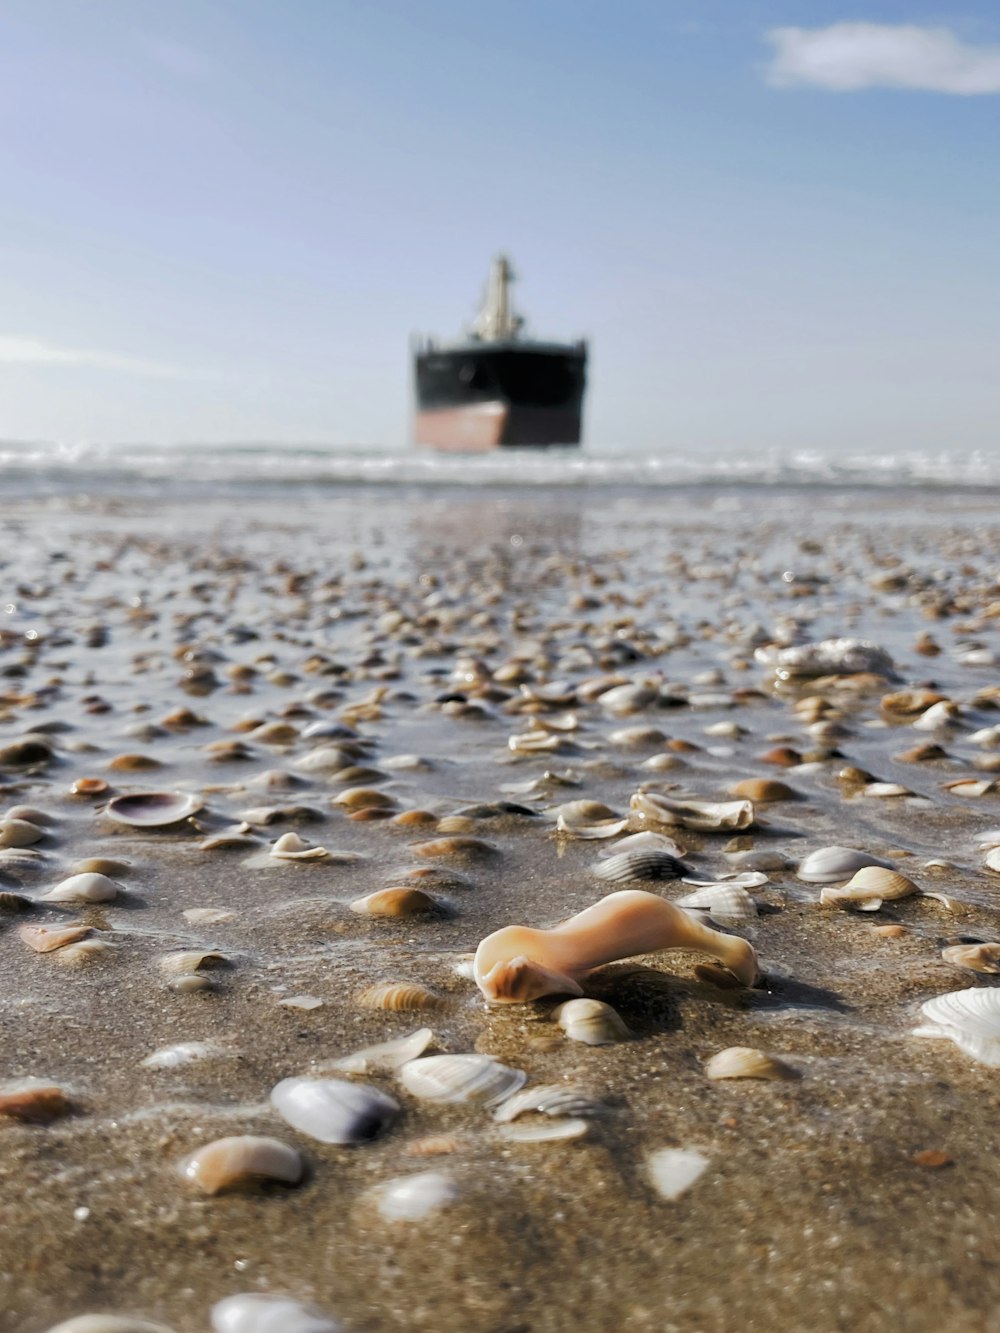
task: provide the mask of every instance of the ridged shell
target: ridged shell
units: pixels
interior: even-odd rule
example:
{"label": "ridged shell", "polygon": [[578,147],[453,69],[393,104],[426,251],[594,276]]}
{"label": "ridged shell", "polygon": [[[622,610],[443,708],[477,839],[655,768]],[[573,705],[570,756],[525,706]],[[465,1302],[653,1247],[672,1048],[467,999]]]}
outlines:
{"label": "ridged shell", "polygon": [[647,1160],[647,1165],[651,1182],[657,1193],[662,1197],[672,1201],[678,1198],[692,1186],[708,1167],[709,1159],[703,1154],[695,1150],[670,1148],[651,1153]]}
{"label": "ridged shell", "polygon": [[42,900],[50,902],[102,902],[114,900],[124,888],[108,877],[102,874],[91,872],[73,875],[62,881],[47,893],[41,896]]}
{"label": "ridged shell", "polygon": [[612,845],[598,849],[597,856],[602,859],[608,859],[626,852],[655,850],[668,853],[678,858],[683,856],[685,849],[672,838],[662,833],[647,830],[628,835]]}
{"label": "ridged shell", "polygon": [[26,925],[19,928],[20,937],[33,951],[41,953],[50,952],[82,939],[90,934],[90,928],[82,924],[59,928]]}
{"label": "ridged shell", "polygon": [[176,792],[147,792],[113,797],[104,808],[104,813],[114,821],[134,827],[164,827],[180,822],[202,809],[202,802],[194,795]]}
{"label": "ridged shell", "polygon": [[332,1062],[332,1067],[341,1071],[358,1074],[367,1074],[382,1070],[396,1070],[404,1064],[421,1056],[435,1038],[431,1028],[422,1028],[408,1035],[364,1048]]}
{"label": "ridged shell", "polygon": [[950,946],[942,950],[942,959],[953,965],[970,969],[976,972],[990,974],[1000,974],[1000,943],[992,942],[984,942],[979,944]]}
{"label": "ridged shell", "polygon": [[630,799],[630,809],[651,822],[703,831],[730,830],[750,827],[754,822],[754,806],[749,800],[737,800],[726,802],[708,802],[672,799],[660,794],[639,790]]}
{"label": "ridged shell", "polygon": [[322,1142],[336,1144],[356,1144],[372,1140],[387,1126],[399,1111],[398,1103],[386,1094],[366,1085],[349,1083],[340,1080],[293,1077],[281,1080],[271,1092],[271,1102],[278,1114],[294,1128]]}
{"label": "ridged shell", "polygon": [[210,1195],[246,1188],[262,1181],[276,1181],[295,1186],[303,1177],[304,1165],[300,1152],[280,1140],[263,1136],[241,1135],[219,1139],[201,1147],[186,1157],[178,1166],[179,1175],[204,1193]]}
{"label": "ridged shell", "polygon": [[708,1078],[714,1080],[739,1079],[743,1078],[788,1081],[799,1078],[798,1072],[781,1060],[755,1048],[738,1046],[722,1050],[712,1057],[705,1066],[705,1073]]}
{"label": "ridged shell", "polygon": [[440,1172],[428,1171],[387,1181],[375,1187],[369,1194],[380,1214],[385,1220],[393,1222],[407,1222],[418,1221],[459,1198],[459,1190],[456,1182],[450,1177]]}
{"label": "ridged shell", "polygon": [[635,882],[675,880],[691,872],[689,867],[667,851],[640,848],[623,852],[603,858],[591,867],[591,873],[602,882],[617,884]]}
{"label": "ridged shell", "polygon": [[706,911],[714,919],[723,923],[736,923],[750,921],[758,916],[757,905],[749,893],[739,884],[721,882],[703,886],[695,891],[675,901],[678,906]]}
{"label": "ridged shell", "polygon": [[865,866],[858,870],[847,884],[842,887],[828,887],[821,891],[820,904],[838,906],[856,905],[861,911],[876,911],[883,901],[893,901],[920,894],[919,888],[905,876],[894,870],[879,866]]}
{"label": "ridged shell", "polygon": [[350,910],[355,913],[374,917],[393,918],[406,918],[439,914],[442,908],[439,902],[421,889],[404,887],[389,887],[350,902]]}
{"label": "ridged shell", "polygon": [[847,879],[862,867],[877,866],[895,870],[895,864],[866,852],[837,845],[817,849],[806,856],[800,863],[796,872],[799,879],[816,883],[828,883]]}
{"label": "ridged shell", "polygon": [[581,1139],[589,1133],[590,1126],[586,1120],[578,1118],[567,1118],[549,1121],[536,1121],[502,1124],[498,1131],[499,1136],[510,1142],[530,1143]]}
{"label": "ridged shell", "polygon": [[602,1001],[586,997],[565,1001],[553,1010],[552,1017],[571,1040],[590,1045],[607,1045],[630,1039],[631,1033],[615,1009]]}
{"label": "ridged shell", "polygon": [[603,1102],[580,1089],[564,1085],[536,1085],[521,1090],[508,1098],[493,1112],[493,1119],[499,1122],[509,1122],[526,1113],[536,1112],[552,1117],[592,1117],[600,1115],[607,1109]]}
{"label": "ridged shell", "polygon": [[340,1323],[292,1297],[267,1293],[248,1293],[230,1296],[218,1302],[211,1309],[211,1324],[213,1333],[343,1333]]}
{"label": "ridged shell", "polygon": [[220,951],[208,949],[176,950],[160,958],[159,963],[161,971],[168,976],[188,975],[204,969],[226,967],[229,960]]}
{"label": "ridged shell", "polygon": [[398,982],[400,983],[385,983],[370,987],[358,996],[358,1003],[365,1008],[392,1011],[420,1011],[440,1008],[444,1002],[442,998],[427,988],[415,983]]}
{"label": "ridged shell", "polygon": [[978,1062],[991,1067],[1000,1067],[1000,989],[974,988],[944,994],[927,1001],[920,1007],[928,1022],[914,1029],[915,1036],[947,1038]]}
{"label": "ridged shell", "polygon": [[474,1103],[489,1106],[495,1105],[521,1088],[528,1077],[523,1071],[508,1067],[483,1054],[446,1054],[412,1060],[401,1067],[399,1077],[405,1089],[418,1099],[441,1103]]}

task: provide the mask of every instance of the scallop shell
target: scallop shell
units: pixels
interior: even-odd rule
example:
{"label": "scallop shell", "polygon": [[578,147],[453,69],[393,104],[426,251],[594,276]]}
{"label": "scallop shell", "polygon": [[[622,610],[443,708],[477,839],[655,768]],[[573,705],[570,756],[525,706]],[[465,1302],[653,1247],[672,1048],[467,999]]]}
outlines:
{"label": "scallop shell", "polygon": [[947,1038],[978,1062],[991,1067],[1000,1067],[1000,989],[974,988],[944,994],[927,1001],[921,1007],[922,1012],[929,1021],[913,1030],[917,1036]]}
{"label": "scallop shell", "polygon": [[350,902],[350,910],[355,913],[374,917],[393,918],[403,918],[439,914],[443,908],[439,902],[421,889],[406,887],[389,887]]}
{"label": "scallop shell", "polygon": [[178,1168],[179,1174],[203,1193],[210,1195],[241,1189],[262,1181],[277,1181],[291,1185],[299,1183],[304,1173],[303,1159],[296,1149],[277,1139],[261,1136],[241,1135],[216,1140],[203,1146],[183,1159]]}
{"label": "scallop shell", "polygon": [[90,928],[81,924],[64,927],[22,926],[18,932],[22,940],[35,952],[44,953],[53,951],[82,939],[90,934]]}
{"label": "scallop shell", "polygon": [[643,818],[658,823],[701,831],[741,829],[750,827],[755,819],[753,803],[747,799],[722,802],[683,801],[639,789],[630,799],[630,808]]}
{"label": "scallop shell", "polygon": [[452,1178],[440,1172],[429,1171],[389,1180],[375,1187],[369,1194],[380,1214],[385,1220],[393,1222],[410,1222],[420,1220],[459,1198],[459,1188]]}
{"label": "scallop shell", "polygon": [[0,847],[28,847],[40,841],[45,835],[45,830],[25,819],[8,817],[0,822]]}
{"label": "scallop shell", "polygon": [[552,1018],[571,1040],[578,1041],[588,1045],[608,1045],[629,1039],[632,1034],[613,1007],[599,1000],[585,997],[567,1001],[557,1006],[552,1013]]}
{"label": "scallop shell", "polygon": [[90,872],[73,875],[59,883],[47,893],[41,896],[41,901],[56,902],[82,902],[91,903],[112,901],[123,888],[110,878],[100,873]]}
{"label": "scallop shell", "polygon": [[294,831],[290,831],[280,836],[270,848],[268,854],[278,860],[311,861],[326,860],[329,854],[326,848],[310,844]]}
{"label": "scallop shell", "polygon": [[271,1102],[278,1114],[295,1129],[324,1143],[339,1144],[356,1144],[372,1140],[387,1126],[399,1111],[399,1105],[394,1099],[376,1089],[363,1084],[348,1083],[341,1080],[295,1077],[283,1079],[271,1092]]}
{"label": "scallop shell", "polygon": [[634,882],[674,880],[690,873],[690,867],[668,852],[654,848],[639,848],[621,852],[601,859],[591,867],[591,873],[603,882],[618,884]]}
{"label": "scallop shell", "polygon": [[659,1195],[668,1200],[676,1200],[693,1185],[708,1167],[710,1158],[695,1150],[670,1148],[651,1153],[647,1160],[647,1165],[651,1182]]}
{"label": "scallop shell", "polygon": [[111,1314],[84,1314],[61,1322],[49,1329],[47,1333],[174,1333],[167,1326],[140,1318]]}
{"label": "scallop shell", "polygon": [[984,942],[976,944],[951,946],[942,950],[942,960],[957,966],[967,968],[979,973],[1000,974],[1000,942]]}
{"label": "scallop shell", "polygon": [[799,879],[816,883],[828,883],[847,879],[861,868],[872,866],[895,869],[895,864],[866,852],[838,845],[834,845],[817,849],[809,854],[800,862],[796,873]]}
{"label": "scallop shell", "polygon": [[442,998],[427,988],[415,983],[398,982],[385,983],[370,987],[360,994],[357,1002],[364,1008],[394,1011],[420,1011],[440,1008],[444,1002]]}
{"label": "scallop shell", "polygon": [[229,1296],[212,1306],[211,1323],[213,1333],[344,1333],[340,1323],[292,1297],[268,1293],[248,1293]]}
{"label": "scallop shell", "polygon": [[799,1078],[798,1071],[775,1057],[755,1048],[736,1046],[719,1051],[706,1064],[705,1073],[708,1078],[714,1080],[739,1079],[743,1078],[788,1081]]}
{"label": "scallop shell", "polygon": [[202,809],[202,802],[194,795],[177,792],[144,792],[113,797],[104,808],[104,813],[114,821],[134,827],[166,827],[186,819]]}
{"label": "scallop shell", "polygon": [[877,911],[884,901],[893,901],[920,894],[919,888],[907,877],[894,870],[879,866],[865,866],[858,870],[847,884],[840,888],[832,887],[825,888],[821,891],[820,900],[821,905],[845,906],[855,904],[861,911]]}
{"label": "scallop shell", "polygon": [[365,1048],[332,1062],[333,1069],[356,1074],[367,1074],[382,1070],[396,1070],[406,1063],[421,1057],[435,1038],[431,1028],[422,1028],[406,1036]]}
{"label": "scallop shell", "polygon": [[605,1104],[582,1090],[564,1085],[535,1085],[515,1093],[499,1105],[493,1114],[494,1121],[508,1122],[527,1112],[536,1112],[552,1117],[567,1117],[585,1118],[598,1116],[606,1110]]}
{"label": "scallop shell", "polygon": [[56,1084],[40,1078],[25,1078],[0,1085],[0,1115],[26,1122],[43,1124],[67,1114],[72,1110],[72,1104],[66,1092]]}
{"label": "scallop shell", "polygon": [[446,1054],[412,1060],[402,1066],[399,1073],[401,1083],[408,1092],[419,1099],[441,1103],[477,1103],[488,1107],[495,1105],[522,1087],[528,1076],[523,1071],[508,1067],[483,1054]]}
{"label": "scallop shell", "polygon": [[757,905],[749,893],[740,884],[723,882],[700,886],[696,891],[676,900],[676,906],[703,910],[719,923],[730,924],[741,923],[755,919],[758,915]]}
{"label": "scallop shell", "polygon": [[575,1140],[585,1137],[589,1132],[590,1126],[587,1120],[576,1118],[566,1118],[550,1121],[533,1121],[521,1123],[502,1124],[498,1131],[499,1136],[509,1142],[548,1142],[564,1140]]}

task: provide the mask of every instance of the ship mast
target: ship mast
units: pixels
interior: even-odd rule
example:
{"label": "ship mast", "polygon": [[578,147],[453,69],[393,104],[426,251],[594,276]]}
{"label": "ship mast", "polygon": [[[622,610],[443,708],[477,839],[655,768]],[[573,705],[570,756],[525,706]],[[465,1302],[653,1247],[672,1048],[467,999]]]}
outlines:
{"label": "ship mast", "polygon": [[523,319],[513,311],[510,294],[510,285],[515,279],[508,257],[501,255],[493,259],[484,304],[472,327],[473,335],[483,341],[501,341],[515,339],[523,326]]}

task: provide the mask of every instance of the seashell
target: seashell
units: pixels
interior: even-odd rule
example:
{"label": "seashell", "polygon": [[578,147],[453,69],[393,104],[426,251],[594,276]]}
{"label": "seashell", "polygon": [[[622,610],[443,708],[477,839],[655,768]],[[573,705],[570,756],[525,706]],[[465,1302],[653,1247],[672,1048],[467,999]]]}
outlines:
{"label": "seashell", "polygon": [[395,800],[389,795],[374,788],[366,787],[350,787],[332,799],[332,804],[340,805],[352,810],[367,808],[394,808],[396,804]]}
{"label": "seashell", "polygon": [[522,1087],[528,1076],[523,1071],[508,1067],[483,1054],[447,1054],[410,1060],[400,1068],[399,1077],[404,1088],[417,1098],[438,1103],[474,1103],[489,1107],[497,1104]]}
{"label": "seashell", "polygon": [[758,849],[750,848],[749,849],[724,852],[725,859],[730,864],[740,869],[764,873],[789,869],[794,865],[793,861],[783,853],[769,848]]}
{"label": "seashell", "polygon": [[393,816],[391,820],[393,825],[404,828],[417,828],[436,827],[439,818],[430,811],[419,809],[409,809]]}
{"label": "seashell", "polygon": [[915,1036],[947,1038],[978,1062],[993,1067],[1000,1067],[1000,989],[974,988],[944,994],[926,1001],[921,1007],[921,1011],[929,1021],[913,1030]]}
{"label": "seashell", "polygon": [[861,794],[865,797],[883,799],[914,795],[911,789],[897,783],[876,781],[866,783]]}
{"label": "seashell", "polygon": [[723,829],[741,829],[749,827],[754,823],[754,806],[748,799],[723,802],[681,801],[640,789],[630,799],[630,808],[640,816],[652,822],[702,831],[713,831]]}
{"label": "seashell", "polygon": [[507,744],[509,750],[515,754],[529,754],[559,751],[564,745],[563,738],[559,735],[539,729],[509,736]]}
{"label": "seashell", "polygon": [[802,756],[799,752],[788,746],[778,746],[769,750],[759,757],[760,762],[782,767],[795,767],[802,763]]}
{"label": "seashell", "polygon": [[127,873],[131,867],[131,863],[127,861],[104,857],[93,857],[84,859],[73,864],[71,871],[71,875],[88,874],[99,874],[113,878]]}
{"label": "seashell", "polygon": [[247,789],[269,792],[290,791],[307,784],[306,780],[280,769],[270,769],[264,771],[248,781],[244,784]]}
{"label": "seashell", "polygon": [[663,732],[656,727],[648,726],[635,726],[614,730],[607,738],[614,744],[633,748],[661,745],[668,739]]}
{"label": "seashell", "polygon": [[986,853],[983,862],[985,868],[1000,874],[1000,846],[989,849]]}
{"label": "seashell", "polygon": [[216,983],[202,973],[187,973],[171,979],[168,983],[168,987],[171,991],[182,994],[186,994],[207,991],[213,991],[217,989]]}
{"label": "seashell", "polygon": [[497,849],[487,841],[471,836],[449,836],[413,845],[411,849],[417,857],[432,859],[454,857],[458,859],[481,860],[497,856]]}
{"label": "seashell", "polygon": [[510,1142],[547,1142],[563,1140],[575,1140],[585,1137],[590,1131],[589,1121],[578,1118],[566,1118],[550,1121],[537,1121],[503,1124],[498,1131],[499,1136]]}
{"label": "seashell", "polygon": [[113,771],[131,772],[136,771],[146,771],[159,768],[163,766],[159,760],[147,755],[136,753],[128,753],[114,757],[108,764],[108,768]]}
{"label": "seashell", "polygon": [[350,765],[355,757],[338,746],[321,746],[301,757],[294,765],[297,770],[308,773],[334,773]]}
{"label": "seashell", "polygon": [[326,817],[322,811],[314,807],[294,804],[285,806],[273,806],[253,807],[242,812],[241,817],[242,821],[251,826],[268,826],[281,822],[322,822]]}
{"label": "seashell", "polygon": [[171,1329],[161,1324],[135,1317],[112,1314],[84,1314],[59,1323],[48,1330],[48,1333],[174,1333]]}
{"label": "seashell", "polygon": [[914,729],[933,731],[955,727],[961,724],[961,708],[956,702],[949,700],[944,700],[932,705],[918,716],[911,724]]}
{"label": "seashell", "polygon": [[386,1181],[368,1192],[380,1214],[386,1221],[401,1222],[418,1221],[455,1201],[459,1196],[458,1186],[452,1178],[440,1172],[429,1171]]}
{"label": "seashell", "polygon": [[369,766],[352,764],[329,775],[328,780],[332,783],[342,783],[355,786],[364,783],[370,784],[376,782],[386,780],[388,775],[380,770]]}
{"label": "seashell", "polygon": [[48,764],[54,757],[51,745],[44,736],[31,734],[0,747],[0,767],[17,768]]}
{"label": "seashell", "polygon": [[556,1007],[551,1016],[570,1039],[590,1045],[607,1045],[630,1039],[631,1033],[613,1007],[599,1000],[588,998],[577,998],[568,1001]]}
{"label": "seashell", "polygon": [[248,825],[244,823],[230,827],[208,837],[197,845],[200,851],[245,849],[259,846],[259,841],[248,832]]}
{"label": "seashell", "polygon": [[800,1077],[798,1071],[777,1058],[755,1048],[736,1046],[719,1051],[706,1063],[705,1072],[708,1079],[717,1080],[749,1078],[782,1081],[790,1081]]}
{"label": "seashell", "polygon": [[271,1091],[270,1100],[277,1113],[295,1129],[321,1142],[332,1144],[356,1144],[373,1140],[391,1121],[400,1109],[398,1103],[391,1097],[368,1085],[351,1083],[340,1080],[293,1077],[282,1080]]}
{"label": "seashell", "polygon": [[31,846],[45,837],[45,830],[27,820],[9,816],[0,822],[0,847],[22,848]]}
{"label": "seashell", "polygon": [[91,872],[72,875],[58,884],[47,893],[41,896],[40,901],[59,902],[84,902],[93,903],[113,900],[123,888],[110,878],[100,873]]}
{"label": "seashell", "polygon": [[188,818],[202,809],[202,802],[194,795],[177,792],[146,792],[113,797],[104,808],[104,813],[114,821],[133,827],[152,828],[172,825]]}
{"label": "seashell", "polygon": [[773,669],[776,677],[781,680],[872,672],[883,675],[891,675],[895,672],[892,658],[883,648],[871,642],[844,637],[826,640],[819,643],[776,648],[772,645],[755,649],[754,657],[757,661]]}
{"label": "seashell", "polygon": [[693,919],[684,909],[642,890],[622,890],[610,895],[561,924],[547,930],[513,925],[494,932],[480,943],[475,956],[474,979],[487,1000],[506,1003],[532,1000],[548,994],[583,994],[579,981],[604,963],[669,948],[684,948],[706,953],[723,964],[742,985],[753,985],[757,976],[757,956],[752,946],[741,938],[714,931]]}
{"label": "seashell", "polygon": [[596,702],[607,711],[617,715],[622,716],[641,711],[658,701],[660,693],[658,684],[651,681],[640,681],[615,686],[598,695]]}
{"label": "seashell", "polygon": [[281,1006],[304,1011],[311,1011],[323,1006],[324,1001],[317,996],[306,994],[300,994],[280,999],[277,1003]]}
{"label": "seashell", "polygon": [[229,1296],[212,1306],[211,1323],[213,1333],[344,1333],[339,1322],[326,1316],[316,1309],[291,1297],[268,1293],[249,1293]]}
{"label": "seashell", "polygon": [[411,917],[440,914],[442,910],[442,904],[421,889],[408,887],[389,887],[355,900],[350,905],[350,910],[358,914],[376,917]]}
{"label": "seashell", "polygon": [[631,834],[606,847],[599,848],[596,853],[600,859],[607,859],[626,852],[642,850],[658,850],[679,858],[684,855],[685,849],[673,839],[662,833],[648,830]]}
{"label": "seashell", "polygon": [[821,905],[845,906],[855,904],[861,911],[877,911],[884,901],[893,901],[920,894],[920,890],[910,879],[896,871],[880,866],[866,866],[859,869],[844,887],[825,888],[821,891],[820,900]]}
{"label": "seashell", "polygon": [[553,1117],[594,1117],[602,1114],[606,1109],[605,1104],[579,1089],[565,1085],[535,1085],[515,1093],[502,1102],[493,1113],[494,1120],[501,1122],[512,1121],[522,1114],[529,1112],[536,1112]]}
{"label": "seashell", "polygon": [[279,860],[302,861],[314,861],[325,860],[330,856],[326,848],[321,847],[310,844],[294,831],[290,831],[280,836],[269,849],[268,855]]}
{"label": "seashell", "polygon": [[945,697],[932,689],[914,688],[886,694],[880,701],[881,709],[892,716],[910,719],[917,717],[933,705],[943,701]]}
{"label": "seashell", "polygon": [[670,853],[662,850],[641,848],[620,852],[616,855],[610,855],[591,866],[591,873],[603,882],[614,884],[620,884],[632,882],[673,880],[690,873],[690,867]]}
{"label": "seashell", "polygon": [[0,890],[0,913],[16,914],[31,911],[33,907],[32,901],[23,895],[7,890]]}
{"label": "seashell", "polygon": [[401,754],[386,757],[380,761],[385,769],[392,771],[416,772],[429,771],[434,767],[430,760],[415,754]]}
{"label": "seashell", "polygon": [[385,1010],[395,1012],[434,1010],[442,1007],[444,1001],[432,991],[416,983],[398,982],[380,984],[366,989],[358,998],[358,1003],[364,1008]]}
{"label": "seashell", "polygon": [[228,966],[230,961],[219,951],[208,949],[190,949],[173,951],[161,957],[158,964],[164,974],[170,976],[187,975],[203,969],[220,968]]}
{"label": "seashell", "polygon": [[942,950],[942,959],[947,962],[956,966],[967,968],[979,973],[1000,974],[1000,942],[983,942],[979,944],[950,946]]}
{"label": "seashell", "polygon": [[71,1112],[72,1104],[66,1092],[57,1085],[47,1080],[38,1078],[25,1078],[0,1085],[0,1115],[28,1123],[45,1124]]}
{"label": "seashell", "polygon": [[298,738],[298,731],[296,727],[286,722],[273,721],[264,723],[252,729],[248,734],[249,739],[265,745],[286,746],[293,744]]}
{"label": "seashell", "polygon": [[476,819],[462,815],[449,815],[438,820],[436,826],[437,832],[444,834],[462,834],[473,833],[476,828]]}
{"label": "seashell", "polygon": [[102,956],[115,952],[117,947],[114,943],[98,938],[87,938],[69,944],[57,951],[54,958],[61,964],[73,966],[77,966],[89,963]]}
{"label": "seashell", "polygon": [[709,1159],[699,1151],[687,1149],[663,1149],[648,1155],[647,1166],[652,1185],[660,1196],[673,1202],[692,1186],[708,1167]]}
{"label": "seashell", "polygon": [[977,798],[1000,791],[1000,779],[988,779],[978,780],[965,778],[943,784],[944,788],[957,796],[965,798]]}
{"label": "seashell", "polygon": [[894,864],[869,853],[846,847],[835,845],[818,849],[810,853],[800,862],[796,873],[799,879],[816,883],[826,883],[847,879],[859,869],[869,866],[876,866],[895,870]]}
{"label": "seashell", "polygon": [[10,820],[18,820],[27,822],[35,825],[44,833],[46,827],[54,822],[53,817],[39,808],[25,805],[19,805],[10,808],[3,819]]}
{"label": "seashell", "polygon": [[160,725],[168,729],[177,729],[181,730],[197,726],[208,725],[207,719],[188,708],[183,706],[175,709],[170,713],[160,719]]}
{"label": "seashell", "polygon": [[22,940],[33,950],[40,953],[50,952],[82,939],[90,934],[90,927],[81,924],[62,927],[22,926],[18,932]]}
{"label": "seashell", "polygon": [[172,1069],[208,1060],[228,1058],[237,1058],[236,1053],[216,1042],[208,1041],[187,1041],[159,1048],[140,1062],[141,1067],[157,1070]]}
{"label": "seashell", "polygon": [[729,791],[735,797],[748,799],[754,802],[763,803],[796,800],[801,799],[801,795],[785,783],[773,779],[757,778],[749,778],[736,783]]}
{"label": "seashell", "polygon": [[293,1147],[275,1138],[251,1135],[239,1135],[216,1140],[203,1146],[183,1159],[177,1168],[181,1177],[205,1194],[212,1195],[242,1189],[266,1181],[276,1181],[290,1185],[298,1184],[304,1175],[304,1163],[300,1153]]}
{"label": "seashell", "polygon": [[332,1062],[332,1068],[355,1074],[365,1074],[387,1070],[396,1070],[404,1064],[421,1056],[435,1038],[430,1028],[422,1028],[406,1036],[368,1047]]}
{"label": "seashell", "polygon": [[719,923],[729,925],[755,920],[758,915],[757,905],[745,888],[738,884],[723,881],[701,886],[696,891],[674,901],[677,906],[702,910]]}
{"label": "seashell", "polygon": [[686,767],[685,762],[675,753],[656,753],[643,761],[640,766],[642,770],[652,772],[664,772]]}

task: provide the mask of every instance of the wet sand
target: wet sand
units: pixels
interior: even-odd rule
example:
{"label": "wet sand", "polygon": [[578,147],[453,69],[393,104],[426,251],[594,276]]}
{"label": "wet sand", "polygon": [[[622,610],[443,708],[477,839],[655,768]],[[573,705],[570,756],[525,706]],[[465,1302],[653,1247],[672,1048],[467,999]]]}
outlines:
{"label": "wet sand", "polygon": [[[947,788],[965,778],[990,788],[998,749],[969,738],[1000,723],[1000,525],[994,493],[694,490],[672,495],[357,488],[331,494],[9,502],[0,523],[0,815],[25,805],[50,820],[27,856],[0,851],[0,890],[31,900],[0,912],[0,1081],[42,1077],[66,1090],[73,1111],[42,1125],[0,1116],[0,1332],[35,1333],[90,1310],[138,1314],[182,1333],[207,1331],[213,1303],[236,1291],[280,1291],[314,1304],[352,1332],[545,1333],[650,1330],[998,1329],[1000,1189],[994,1134],[999,1075],[946,1041],[912,1037],[926,999],[997,979],[943,961],[945,944],[1000,939],[999,876],[985,868],[977,836],[1000,825],[1000,791]],[[798,799],[759,805],[745,834],[670,829],[701,879],[734,871],[725,849],[775,850],[791,863],[752,891],[761,915],[737,929],[758,948],[763,980],[750,991],[699,979],[696,954],[669,951],[610,966],[586,986],[620,1013],[633,1037],[597,1048],[569,1040],[550,1017],[556,1000],[488,1008],[462,967],[482,937],[505,924],[553,925],[608,891],[591,872],[605,843],[555,835],[557,805],[588,797],[626,815],[637,788],[714,801],[753,776],[786,781]],[[538,1084],[578,1085],[604,1104],[583,1139],[506,1142],[487,1109],[416,1100],[390,1071],[363,1077],[401,1103],[400,1117],[370,1144],[327,1146],[288,1127],[267,1104],[276,1082],[427,1025],[437,1051],[491,1053]],[[175,1168],[198,1145],[239,1132],[269,1134],[297,1146],[309,1165],[301,1187],[196,1197]],[[830,843],[892,859],[928,896],[887,903],[875,914],[824,907],[794,865]],[[778,683],[754,649],[844,635],[878,643],[896,670]],[[451,1178],[455,1200],[416,1222],[385,1221],[370,1190],[393,1178],[432,1169]],[[194,794],[204,808],[166,831],[129,828],[104,813],[112,795],[154,790]],[[351,902],[431,865],[439,915],[392,921],[358,915]],[[36,901],[88,857],[124,859],[119,899],[80,908]],[[789,1082],[707,1080],[707,1058],[737,1044],[781,1055],[801,1077]],[[114,948],[74,963],[26,948],[18,928],[77,921]],[[352,727],[362,742],[354,765],[376,772],[361,780],[299,765],[329,738],[301,735],[318,720]],[[476,811],[453,829],[489,842],[490,854],[424,859],[412,849],[460,810],[508,801],[535,813]],[[658,1196],[647,1159],[661,1148],[696,1149],[709,1165],[677,1200]],[[379,981],[416,981],[443,999],[432,1012],[365,1009],[357,996]],[[883,708],[884,696],[918,685],[958,705],[936,731]],[[393,813],[427,811],[424,827],[350,816],[337,795],[359,784],[391,797]],[[174,990],[161,960],[180,948],[223,954],[201,991]],[[654,700],[619,717],[592,699],[587,681],[654,681]],[[355,861],[276,862],[267,847],[288,830]],[[167,1070],[141,1064],[155,1049],[185,1041],[217,1043],[217,1054]],[[555,748],[518,755],[508,741],[542,725]],[[244,821],[249,845],[203,849],[203,841]],[[761,757],[785,745],[804,763],[780,769]],[[233,914],[210,926],[182,915],[201,907]],[[15,744],[33,733],[51,753],[25,757]],[[111,790],[74,795],[81,778],[100,778]],[[898,758],[933,741],[941,758]],[[323,1002],[309,1010],[280,1003],[303,994]],[[676,899],[680,884],[636,885]],[[613,739],[638,726],[662,735]],[[288,812],[264,824],[261,806]]]}

